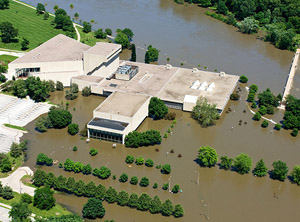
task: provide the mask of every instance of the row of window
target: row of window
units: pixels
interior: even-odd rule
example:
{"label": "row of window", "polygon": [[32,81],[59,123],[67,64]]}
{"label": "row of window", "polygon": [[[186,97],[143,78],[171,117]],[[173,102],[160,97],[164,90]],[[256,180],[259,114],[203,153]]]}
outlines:
{"label": "row of window", "polygon": [[89,132],[90,138],[100,139],[102,140],[114,142],[118,143],[122,143],[123,136],[122,134],[118,134],[110,132],[98,130],[93,129],[89,129]]}

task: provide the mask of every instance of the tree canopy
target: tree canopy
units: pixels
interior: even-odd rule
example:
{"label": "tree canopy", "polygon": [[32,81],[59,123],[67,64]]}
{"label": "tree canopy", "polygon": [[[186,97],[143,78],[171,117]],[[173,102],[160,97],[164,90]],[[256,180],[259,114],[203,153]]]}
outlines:
{"label": "tree canopy", "polygon": [[214,166],[217,163],[218,159],[218,155],[216,151],[216,150],[209,146],[201,146],[198,150],[198,159],[200,163],[201,166],[210,167]]}
{"label": "tree canopy", "polygon": [[252,159],[246,154],[242,153],[236,157],[234,161],[234,167],[238,173],[243,174],[249,173],[251,169],[252,165]]}
{"label": "tree canopy", "polygon": [[9,216],[12,220],[17,222],[18,221],[23,222],[21,221],[26,221],[29,216],[31,215],[32,211],[28,208],[28,204],[24,202],[16,202],[12,204],[12,207],[10,211],[9,212]]}
{"label": "tree canopy", "polygon": [[7,43],[9,43],[13,41],[18,35],[19,34],[18,29],[15,28],[12,23],[6,21],[2,21],[4,22],[0,23],[0,29],[2,42]]}
{"label": "tree canopy", "polygon": [[164,118],[164,117],[168,112],[168,108],[163,101],[156,97],[152,97],[150,100],[150,102],[148,108],[148,115],[153,118],[156,119],[160,119]]}
{"label": "tree canopy", "polygon": [[83,206],[82,213],[84,218],[93,219],[99,218],[103,218],[105,215],[105,208],[104,208],[101,200],[96,198],[90,198],[87,203]]}
{"label": "tree canopy", "polygon": [[72,115],[69,111],[59,108],[52,108],[48,113],[49,118],[54,128],[63,128],[69,125],[72,121]]}
{"label": "tree canopy", "polygon": [[273,166],[273,170],[271,172],[271,176],[272,178],[277,180],[284,181],[286,179],[288,171],[288,168],[286,163],[282,161],[278,160],[279,161],[274,161],[272,165]]}
{"label": "tree canopy", "polygon": [[50,190],[51,189],[47,186],[45,187],[36,189],[34,192],[34,198],[33,205],[38,208],[42,210],[49,210],[53,207],[55,206],[55,202],[56,202],[55,198],[53,197],[54,191]]}
{"label": "tree canopy", "polygon": [[216,120],[220,118],[220,116],[215,104],[209,104],[206,98],[200,97],[197,102],[192,111],[192,117],[196,120],[201,124],[201,126],[205,127],[209,126],[214,125]]}

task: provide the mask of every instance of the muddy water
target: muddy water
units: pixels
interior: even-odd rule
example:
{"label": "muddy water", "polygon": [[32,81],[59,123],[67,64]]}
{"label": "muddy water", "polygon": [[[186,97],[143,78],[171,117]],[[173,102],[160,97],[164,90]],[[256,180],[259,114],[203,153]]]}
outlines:
{"label": "muddy water", "polygon": [[[88,144],[77,136],[69,136],[66,129],[58,130],[50,130],[45,134],[36,133],[33,128],[34,121],[27,126],[30,130],[24,137],[29,140],[28,158],[25,164],[34,169],[36,154],[43,152],[54,159],[63,162],[68,158],[90,164],[94,167],[108,166],[117,178],[124,172],[131,176],[141,177],[146,176],[150,179],[150,185],[147,189],[132,185],[128,183],[122,184],[111,179],[103,180],[90,176],[65,172],[57,166],[41,168],[57,175],[72,176],[85,182],[92,181],[121,190],[140,193],[146,192],[153,196],[157,195],[163,200],[170,199],[174,203],[181,203],[184,207],[186,215],[177,221],[207,221],[206,217],[213,221],[228,221],[239,222],[243,220],[247,222],[258,221],[297,221],[300,215],[300,188],[288,181],[284,182],[274,181],[269,178],[256,178],[251,175],[239,175],[234,172],[221,170],[216,167],[210,169],[200,168],[195,162],[198,148],[202,145],[209,145],[215,148],[219,154],[234,157],[242,152],[249,154],[255,163],[262,157],[270,168],[273,161],[279,159],[286,162],[290,169],[299,162],[300,147],[298,139],[291,137],[287,131],[283,130],[279,132],[272,130],[272,124],[266,129],[262,129],[259,124],[251,120],[252,114],[248,111],[247,104],[243,101],[238,102],[230,102],[228,106],[232,111],[223,115],[216,126],[205,129],[201,128],[198,123],[191,119],[189,113],[176,111],[178,122],[172,131],[172,135],[162,141],[162,145],[135,149],[126,148],[118,144],[116,148],[112,148],[112,143],[102,141],[92,140]],[[141,212],[113,204],[104,203],[106,210],[105,219],[113,219],[117,221],[175,221],[173,217],[167,218],[160,215],[152,215],[146,212]],[[170,181],[171,185],[179,184],[184,193],[172,194],[162,190],[161,186],[168,182],[169,176],[163,175],[155,168],[148,168],[144,166],[127,166],[124,161],[126,154],[154,159],[155,165],[167,163],[171,164],[172,170]],[[70,102],[69,109],[72,113],[75,120],[82,127],[92,116],[91,112],[104,98],[96,96],[85,98],[80,96],[75,100]],[[73,195],[56,194],[56,200],[74,212],[81,214],[82,206],[88,200],[84,198],[79,198]],[[154,121],[150,119],[146,119],[138,130],[143,131],[151,128],[159,130],[163,134],[171,124],[170,120]],[[65,103],[62,92],[55,92],[51,98],[54,103]],[[96,148],[100,152],[92,158],[88,153],[90,148]],[[275,121],[282,119],[282,113],[278,112],[273,117]],[[155,190],[151,187],[156,181],[159,185],[159,189]],[[75,144],[79,150],[74,153],[71,149]],[[196,184],[199,171],[199,186]],[[246,94],[243,89],[242,94],[244,99]],[[238,124],[239,120],[243,121],[242,126]],[[182,158],[177,158],[178,154],[182,154]],[[172,148],[176,153],[169,153]],[[159,152],[154,151],[158,148]]]}

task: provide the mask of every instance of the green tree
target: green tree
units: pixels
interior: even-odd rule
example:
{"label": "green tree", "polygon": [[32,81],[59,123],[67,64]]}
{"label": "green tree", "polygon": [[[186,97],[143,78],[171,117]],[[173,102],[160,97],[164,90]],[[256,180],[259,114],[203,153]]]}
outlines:
{"label": "green tree", "polygon": [[258,90],[258,86],[255,84],[251,84],[253,85],[250,85],[249,89],[254,92],[256,93]]}
{"label": "green tree", "polygon": [[123,33],[128,37],[129,41],[131,41],[134,35],[131,29],[127,28],[126,28],[122,30],[122,34]]}
{"label": "green tree", "polygon": [[291,174],[292,180],[292,181],[298,185],[300,185],[300,165],[295,165],[293,169]]}
{"label": "green tree", "polygon": [[49,118],[54,128],[63,128],[69,125],[72,121],[72,115],[69,111],[57,108],[52,108],[48,113]]}
{"label": "green tree", "polygon": [[172,189],[173,194],[174,193],[178,193],[180,189],[179,185],[178,184],[174,185],[174,187]]}
{"label": "green tree", "polygon": [[286,179],[288,171],[288,168],[286,163],[279,160],[278,161],[274,161],[272,165],[273,166],[273,170],[271,172],[271,178],[275,179],[276,180],[284,181]]}
{"label": "green tree", "polygon": [[36,13],[38,14],[42,14],[46,11],[45,8],[44,4],[40,3],[38,3],[36,9]]}
{"label": "green tree", "polygon": [[10,158],[6,157],[4,158],[3,158],[0,164],[1,172],[6,173],[12,170],[12,162],[8,159]]}
{"label": "green tree", "polygon": [[220,118],[220,116],[215,104],[209,104],[206,98],[200,97],[197,102],[192,111],[192,118],[193,118],[199,122],[201,126],[206,127],[215,124],[215,121]]}
{"label": "green tree", "polygon": [[78,133],[79,131],[79,125],[75,123],[72,123],[68,125],[68,132],[70,135],[74,135]]}
{"label": "green tree", "polygon": [[260,127],[267,128],[269,124],[267,120],[264,120],[261,125],[262,126]]}
{"label": "green tree", "polygon": [[147,51],[146,50],[144,62],[147,64],[151,63],[150,62],[149,52]]}
{"label": "green tree", "polygon": [[108,28],[107,29],[106,27],[105,32],[107,35],[112,35],[112,30]]}
{"label": "green tree", "polygon": [[9,0],[1,0],[0,3],[0,8],[1,10],[6,9],[10,8],[9,7]]}
{"label": "green tree", "polygon": [[24,38],[23,37],[23,41],[21,43],[21,49],[24,50],[28,49],[30,47],[28,47],[30,42],[29,41],[28,39]]}
{"label": "green tree", "polygon": [[295,137],[297,136],[299,131],[298,130],[297,128],[294,128],[291,134],[294,138]]}
{"label": "green tree", "polygon": [[241,20],[245,18],[254,14],[256,9],[256,5],[254,0],[246,0],[248,1],[240,0],[232,0],[232,7],[235,14],[238,19]]}
{"label": "green tree", "polygon": [[88,165],[83,166],[82,170],[83,174],[87,175],[91,174],[92,170],[92,168],[90,164],[86,164]]}
{"label": "green tree", "polygon": [[85,86],[82,90],[82,96],[83,96],[87,97],[91,95],[91,87],[86,86],[86,88]]}
{"label": "green tree", "polygon": [[225,3],[225,1],[219,0],[217,4],[217,11],[220,15],[221,14],[227,15],[228,11],[228,9]]}
{"label": "green tree", "polygon": [[9,216],[12,220],[13,221],[20,221],[20,222],[24,221],[28,221],[28,217],[31,215],[32,211],[28,208],[28,204],[24,202],[14,202],[10,211],[9,212]]}
{"label": "green tree", "polygon": [[119,192],[119,193],[117,197],[117,202],[120,206],[124,206],[127,205],[129,199],[129,195],[126,191],[123,191]]}
{"label": "green tree", "polygon": [[13,142],[11,145],[10,150],[10,155],[15,158],[16,158],[22,155],[23,152],[22,151],[17,143]]}
{"label": "green tree", "polygon": [[175,205],[173,214],[175,218],[183,217],[184,216],[184,212],[183,208],[180,204],[176,204],[178,205]]}
{"label": "green tree", "polygon": [[165,105],[163,101],[156,97],[152,97],[150,100],[150,102],[148,108],[148,115],[153,118],[156,119],[160,119],[164,118],[164,116],[168,113],[168,109],[166,105]]}
{"label": "green tree", "polygon": [[140,181],[139,185],[143,187],[147,187],[149,184],[149,179],[146,177],[142,177]]}
{"label": "green tree", "polygon": [[162,204],[162,208],[161,212],[163,216],[168,216],[172,215],[173,211],[173,207],[172,203],[169,199],[167,200]]}
{"label": "green tree", "polygon": [[131,51],[131,56],[130,61],[136,62],[136,49],[135,44],[132,44],[131,47],[132,53]]}
{"label": "green tree", "polygon": [[150,201],[150,205],[149,209],[150,213],[155,214],[160,213],[161,211],[161,206],[162,204],[160,198],[157,196],[156,195],[153,199],[153,200]]}
{"label": "green tree", "polygon": [[[154,62],[158,60],[159,54],[159,50],[155,48],[152,47],[152,45],[149,45],[147,49],[147,53],[146,54],[148,54],[149,60],[149,62]],[[146,62],[146,55],[145,56],[145,64]]]}
{"label": "green tree", "polygon": [[131,155],[127,155],[125,161],[127,164],[130,164],[134,162],[135,158]]}
{"label": "green tree", "polygon": [[99,218],[103,218],[105,214],[105,208],[104,208],[101,200],[96,198],[90,198],[87,203],[83,206],[82,213],[84,218],[93,219]]}
{"label": "green tree", "polygon": [[153,167],[154,163],[152,159],[148,159],[145,161],[145,165],[148,167]]}
{"label": "green tree", "polygon": [[247,83],[248,82],[248,78],[244,75],[241,75],[239,81],[242,83]]}
{"label": "green tree", "polygon": [[261,114],[258,112],[256,112],[253,117],[253,120],[258,121],[261,119]]}
{"label": "green tree", "polygon": [[258,161],[255,168],[254,167],[253,173],[255,176],[262,177],[266,175],[268,171],[268,169],[265,164],[263,160],[264,159],[262,159]]}
{"label": "green tree", "polygon": [[223,156],[219,159],[221,159],[220,168],[223,169],[227,170],[231,168],[233,161],[233,159],[226,156]]}
{"label": "green tree", "polygon": [[95,197],[96,192],[96,188],[97,188],[94,182],[92,181],[89,182],[89,183],[85,185],[84,190],[84,196],[89,197]]}
{"label": "green tree", "polygon": [[18,29],[17,29],[9,22],[5,21],[0,24],[0,26],[1,38],[3,43],[8,43],[12,42],[13,39],[17,37],[19,33],[18,34]]}
{"label": "green tree", "polygon": [[83,32],[87,33],[91,32],[92,25],[88,22],[83,22]]}
{"label": "green tree", "polygon": [[144,158],[142,157],[137,157],[136,160],[136,165],[143,165],[144,163]]}
{"label": "green tree", "polygon": [[258,112],[262,115],[265,115],[267,112],[267,108],[265,106],[261,105]]}
{"label": "green tree", "polygon": [[255,33],[257,33],[258,27],[259,29],[258,21],[250,17],[245,18],[243,21],[237,23],[237,26],[242,33],[250,34]]}
{"label": "green tree", "polygon": [[21,195],[21,202],[28,203],[26,204],[31,204],[32,202],[32,196],[28,195],[30,194],[24,193]]}
{"label": "green tree", "polygon": [[146,211],[150,208],[151,198],[148,194],[144,193],[142,193],[139,198],[138,200],[138,204],[137,209],[142,211]]}
{"label": "green tree", "polygon": [[166,165],[163,165],[161,169],[161,173],[166,174],[170,174],[171,170],[171,166],[168,164],[164,164]]}
{"label": "green tree", "polygon": [[116,43],[122,45],[123,50],[125,48],[129,48],[127,47],[131,44],[130,43],[128,39],[127,35],[121,32],[122,33],[118,33],[114,40],[115,40]]}
{"label": "green tree", "polygon": [[96,149],[92,148],[91,148],[89,152],[90,155],[93,156],[97,155],[98,153],[98,151]]}
{"label": "green tree", "polygon": [[54,192],[47,186],[45,187],[36,189],[34,192],[34,196],[33,205],[34,206],[42,210],[49,210],[53,207],[55,206],[55,199],[53,196]]}
{"label": "green tree", "polygon": [[62,82],[58,81],[56,83],[56,90],[59,91],[63,91],[64,87]]}
{"label": "green tree", "polygon": [[84,194],[85,190],[85,183],[81,180],[80,180],[75,183],[75,187],[74,192],[76,196],[83,196],[85,193]]}
{"label": "green tree", "polygon": [[64,170],[69,171],[73,171],[74,167],[74,163],[71,159],[67,158],[64,164]]}
{"label": "green tree", "polygon": [[279,99],[273,94],[269,88],[267,88],[263,93],[259,93],[258,96],[258,100],[259,106],[263,106],[268,107],[266,106],[270,105],[274,107],[277,107],[279,103]]}
{"label": "green tree", "polygon": [[250,102],[254,102],[255,100],[255,94],[256,93],[252,92],[248,94],[247,101]]}
{"label": "green tree", "polygon": [[43,18],[44,20],[48,20],[49,18],[49,13],[47,12],[45,12]]}
{"label": "green tree", "polygon": [[116,190],[111,187],[110,186],[106,192],[105,199],[108,203],[113,203],[117,201],[117,198],[118,194]]}
{"label": "green tree", "polygon": [[95,31],[94,34],[96,38],[100,39],[104,39],[108,36],[107,35],[105,32],[104,33],[102,29],[99,29]]}
{"label": "green tree", "polygon": [[124,182],[128,181],[128,175],[125,173],[124,173],[120,175],[119,181],[123,183],[126,183]]}
{"label": "green tree", "polygon": [[76,183],[74,178],[73,177],[69,177],[67,180],[66,185],[66,192],[69,193],[74,193],[74,192],[76,188]]}
{"label": "green tree", "polygon": [[234,165],[233,165],[236,170],[239,174],[244,174],[249,173],[250,169],[251,171],[252,163],[252,159],[246,154],[242,153],[236,157],[234,161]]}
{"label": "green tree", "polygon": [[155,183],[154,182],[153,189],[157,189],[158,185],[159,184]]}
{"label": "green tree", "polygon": [[37,169],[35,173],[34,172],[33,180],[33,184],[38,187],[39,187],[44,185],[44,181],[47,175],[46,174],[44,171]]}
{"label": "green tree", "polygon": [[27,95],[27,91],[25,81],[21,79],[19,79],[15,81],[13,85],[13,95],[18,97],[19,98],[25,98]]}
{"label": "green tree", "polygon": [[102,179],[107,179],[111,174],[111,172],[109,168],[104,166],[103,166],[99,169],[99,173],[98,177]]}
{"label": "green tree", "polygon": [[39,165],[45,165],[49,166],[53,165],[53,159],[48,157],[48,156],[43,153],[41,153],[37,155],[36,164]]}
{"label": "green tree", "polygon": [[129,198],[127,205],[132,208],[137,208],[139,204],[139,199],[137,194],[136,193],[132,193]]}
{"label": "green tree", "polygon": [[78,173],[82,172],[83,166],[83,164],[82,163],[78,161],[78,162],[75,163],[73,167],[73,171],[76,173]]}
{"label": "green tree", "polygon": [[209,146],[201,146],[198,150],[198,159],[200,163],[201,166],[210,167],[214,166],[217,163],[218,159],[218,155],[216,151],[216,150]]}
{"label": "green tree", "polygon": [[233,13],[229,12],[228,11],[227,16],[226,23],[230,25],[231,25],[235,26],[237,22]]}
{"label": "green tree", "polygon": [[132,176],[134,177],[131,177],[130,184],[135,185],[137,185],[138,181],[138,178],[136,176]]}
{"label": "green tree", "polygon": [[8,186],[4,186],[2,190],[2,193],[1,194],[3,199],[8,200],[12,199],[14,198],[14,194],[12,188]]}
{"label": "green tree", "polygon": [[96,189],[95,192],[95,197],[99,199],[104,199],[106,195],[106,189],[103,185],[99,184]]}

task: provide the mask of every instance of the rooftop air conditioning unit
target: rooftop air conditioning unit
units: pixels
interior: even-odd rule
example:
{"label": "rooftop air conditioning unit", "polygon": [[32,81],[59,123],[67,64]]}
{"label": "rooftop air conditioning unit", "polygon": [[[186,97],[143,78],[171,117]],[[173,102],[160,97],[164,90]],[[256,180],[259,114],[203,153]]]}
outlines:
{"label": "rooftop air conditioning unit", "polygon": [[172,65],[168,64],[166,64],[166,69],[170,70],[172,67]]}
{"label": "rooftop air conditioning unit", "polygon": [[199,70],[197,68],[193,68],[192,73],[198,73]]}
{"label": "rooftop air conditioning unit", "polygon": [[225,72],[221,71],[219,75],[220,76],[225,76]]}

